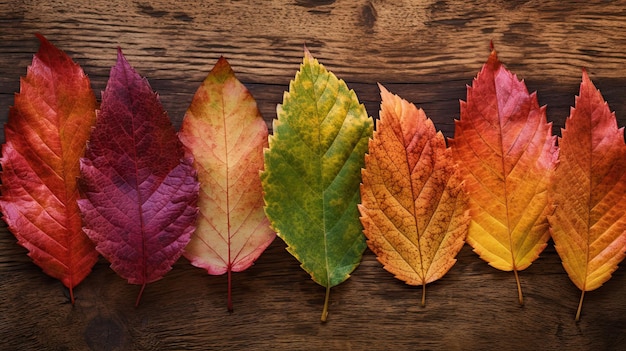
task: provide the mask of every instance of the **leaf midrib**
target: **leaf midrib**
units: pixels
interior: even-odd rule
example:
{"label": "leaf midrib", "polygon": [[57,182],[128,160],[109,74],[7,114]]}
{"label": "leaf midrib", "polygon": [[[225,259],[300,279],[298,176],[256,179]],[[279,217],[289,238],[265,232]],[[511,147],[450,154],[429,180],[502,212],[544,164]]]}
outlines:
{"label": "leaf midrib", "polygon": [[[322,170],[323,166],[323,158],[326,152],[327,151],[322,152],[321,147],[322,143],[321,130],[321,123],[328,117],[328,113],[323,119],[320,115],[320,109],[318,105],[320,99],[323,93],[317,96],[317,90],[316,88],[317,82],[320,77],[319,75],[313,77],[312,66],[310,66],[310,78],[313,83],[312,89],[315,111],[315,115],[317,119],[317,148],[316,146],[317,155],[316,159],[317,163],[317,169],[318,173],[316,178],[318,179],[323,189],[320,189],[322,193],[321,199],[322,215],[322,224],[324,232],[323,235],[324,257],[326,272],[326,280],[327,288],[331,287],[330,268],[328,246],[328,236],[326,212],[326,195],[327,187],[323,187],[322,181],[323,179],[323,174]],[[325,91],[328,87],[328,81],[329,77],[326,77],[326,83],[324,87]]]}

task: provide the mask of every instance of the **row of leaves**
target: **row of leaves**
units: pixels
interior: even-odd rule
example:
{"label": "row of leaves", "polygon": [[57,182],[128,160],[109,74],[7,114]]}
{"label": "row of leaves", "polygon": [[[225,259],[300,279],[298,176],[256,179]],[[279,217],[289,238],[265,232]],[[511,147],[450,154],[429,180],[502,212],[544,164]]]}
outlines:
{"label": "row of leaves", "polygon": [[249,268],[278,234],[314,281],[327,288],[322,320],[326,319],[330,288],[346,280],[359,263],[367,245],[387,270],[408,284],[424,286],[421,304],[425,305],[425,285],[442,277],[455,264],[457,254],[466,241],[493,268],[515,272],[520,303],[524,303],[518,272],[530,266],[552,238],[569,277],[582,292],[576,320],[579,316],[585,291],[594,290],[608,280],[626,252],[626,143],[614,116],[584,71],[579,95],[558,141],[537,99],[492,53],[467,92],[453,138],[446,141],[423,111],[380,86],[382,101],[377,128],[352,90],[305,51],[304,61],[279,106],[271,137],[253,98],[221,57],[192,99],[178,135],[147,81],[139,76],[119,52],[99,107],[89,81],[80,67],[39,34],[41,44],[10,110],[0,162],[2,166],[0,208],[9,227],[37,265],[68,287],[74,302],[73,288],[89,274],[100,252],[110,263],[113,270],[130,283],[142,285],[136,304],[146,284],[161,278],[182,254],[210,274],[228,274],[228,309],[233,309],[230,295],[231,273]]}

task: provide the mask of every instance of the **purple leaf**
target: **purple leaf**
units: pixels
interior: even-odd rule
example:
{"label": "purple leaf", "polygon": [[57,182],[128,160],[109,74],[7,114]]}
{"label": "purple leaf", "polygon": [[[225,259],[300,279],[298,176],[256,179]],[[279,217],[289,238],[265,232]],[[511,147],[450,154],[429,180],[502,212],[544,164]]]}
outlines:
{"label": "purple leaf", "polygon": [[180,256],[195,228],[197,209],[198,184],[191,158],[185,158],[183,148],[167,115],[147,81],[138,75],[118,49],[118,62],[112,69],[106,89],[102,94],[102,103],[87,149],[85,158],[81,159],[81,178],[80,183],[83,199],[79,200],[79,206],[83,216],[85,233],[96,243],[96,248],[111,264],[111,268],[130,283],[143,285],[137,299],[138,304],[146,284],[160,279]]}

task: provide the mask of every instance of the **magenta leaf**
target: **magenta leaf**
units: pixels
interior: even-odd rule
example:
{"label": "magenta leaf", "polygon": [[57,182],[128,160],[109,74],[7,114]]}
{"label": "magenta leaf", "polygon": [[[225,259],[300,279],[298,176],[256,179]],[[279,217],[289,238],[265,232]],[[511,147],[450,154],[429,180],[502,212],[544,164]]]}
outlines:
{"label": "magenta leaf", "polygon": [[117,64],[112,69],[106,89],[102,94],[102,103],[87,149],[85,157],[81,159],[81,176],[80,185],[83,198],[79,202],[86,234],[96,243],[96,248],[111,264],[111,268],[130,283],[143,285],[137,299],[138,304],[146,284],[160,279],[170,270],[174,262],[180,257],[194,230],[197,210],[198,183],[191,159],[184,156],[183,148],[167,115],[147,81],[136,73],[119,50]]}

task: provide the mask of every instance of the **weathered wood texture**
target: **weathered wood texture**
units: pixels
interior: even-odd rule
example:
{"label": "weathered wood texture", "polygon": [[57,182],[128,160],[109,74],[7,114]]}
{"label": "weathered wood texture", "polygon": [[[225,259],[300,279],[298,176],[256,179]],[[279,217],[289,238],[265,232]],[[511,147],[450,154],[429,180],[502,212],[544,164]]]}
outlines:
{"label": "weathered wood texture", "polygon": [[[487,58],[491,39],[507,67],[525,79],[530,90],[537,90],[541,104],[548,104],[548,116],[558,134],[578,90],[582,67],[586,67],[619,119],[620,126],[626,125],[626,1],[605,1],[397,0],[185,1],[4,1],[0,2],[0,122],[5,123],[13,97],[38,45],[33,33],[40,32],[80,63],[89,75],[98,96],[103,89],[119,45],[131,63],[156,89],[177,128],[196,88],[221,54],[227,57],[240,78],[252,91],[269,125],[275,116],[275,109],[301,61],[304,43],[323,64],[353,87],[371,115],[376,117],[380,98],[376,82],[382,82],[392,91],[421,106],[447,136],[451,135],[466,88]],[[404,285],[385,272],[369,250],[350,280],[332,289],[329,322],[319,323],[324,291],[303,272],[278,238],[250,270],[234,275],[234,314],[226,312],[226,278],[209,276],[182,258],[163,279],[148,286],[138,309],[133,306],[138,289],[116,276],[102,259],[75,292],[78,301],[72,306],[61,283],[42,274],[3,225],[0,229],[0,350],[206,350],[213,349],[360,350],[531,350],[535,349],[610,350],[626,348],[626,274],[623,266],[604,287],[587,294],[581,322],[573,322],[580,293],[567,277],[551,245],[529,269],[520,273],[527,304],[518,306],[513,274],[490,268],[466,246],[459,255],[457,263],[443,279],[428,286],[427,307],[419,307],[420,289]]]}

